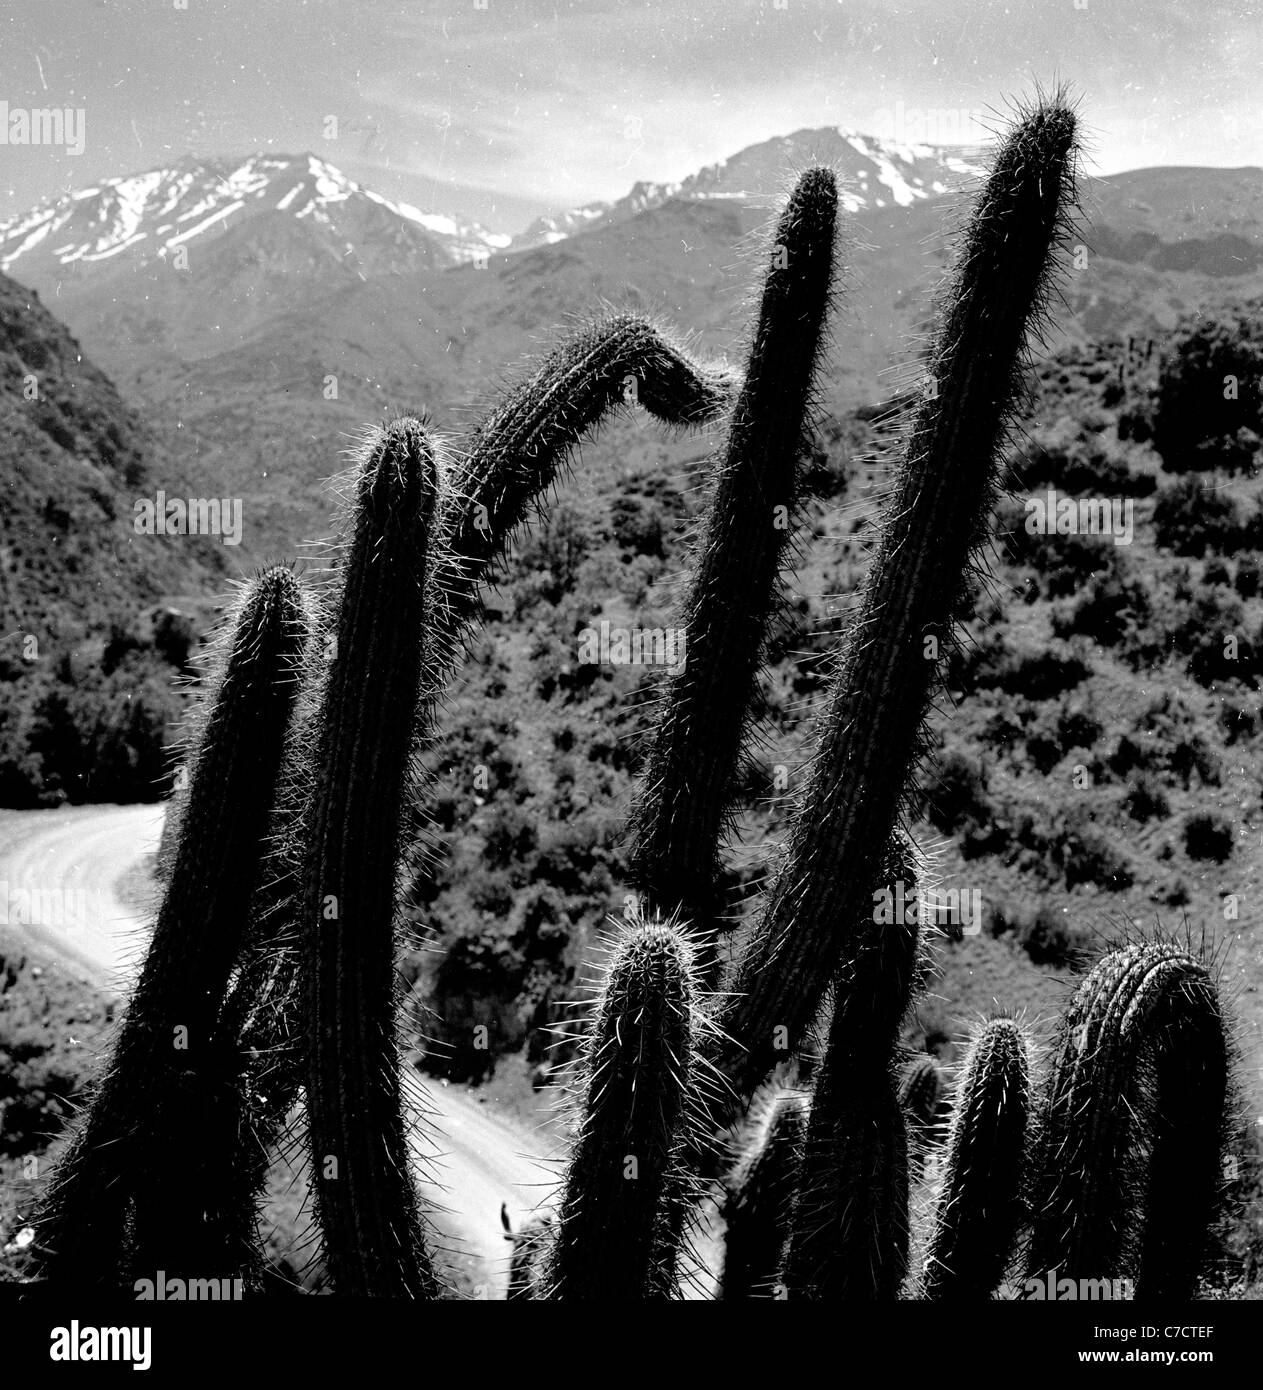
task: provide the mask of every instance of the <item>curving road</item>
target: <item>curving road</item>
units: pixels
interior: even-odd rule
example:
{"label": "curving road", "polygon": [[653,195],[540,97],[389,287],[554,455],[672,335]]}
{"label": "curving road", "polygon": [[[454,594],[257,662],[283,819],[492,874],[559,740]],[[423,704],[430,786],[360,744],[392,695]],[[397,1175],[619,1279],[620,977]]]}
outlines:
{"label": "curving road", "polygon": [[[119,994],[125,993],[141,958],[148,934],[145,913],[135,900],[144,895],[146,858],[157,848],[164,812],[162,805],[78,807],[29,812],[0,810],[0,943],[15,938],[57,955],[83,980]],[[414,1126],[413,1151],[430,1200],[447,1212],[441,1223],[480,1297],[503,1298],[507,1287],[508,1248],[500,1223],[501,1203],[507,1203],[515,1227],[547,1195],[552,1185],[552,1169],[528,1155],[549,1152],[548,1141],[518,1128],[463,1088],[437,1084],[418,1097],[434,1123]]]}

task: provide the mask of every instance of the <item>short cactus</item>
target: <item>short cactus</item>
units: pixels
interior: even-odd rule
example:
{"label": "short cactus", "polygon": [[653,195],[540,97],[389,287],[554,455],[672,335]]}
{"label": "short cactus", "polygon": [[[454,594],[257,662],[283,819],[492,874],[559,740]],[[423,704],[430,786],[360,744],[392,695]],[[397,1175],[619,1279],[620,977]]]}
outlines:
{"label": "short cactus", "polygon": [[925,1269],[922,1296],[932,1299],[979,1300],[989,1298],[1003,1277],[1021,1224],[1028,1119],[1032,1100],[1030,1049],[1023,1027],[1013,1018],[1001,1017],[988,1021],[971,1042],[960,1071],[951,1128],[942,1167],[942,1182]]}
{"label": "short cactus", "polygon": [[904,1067],[899,1080],[898,1097],[911,1137],[915,1135],[919,1139],[925,1139],[931,1132],[936,1120],[943,1089],[941,1074],[935,1059],[924,1053],[910,1059]]}
{"label": "short cactus", "polygon": [[775,1080],[757,1094],[741,1136],[744,1146],[724,1183],[724,1260],[719,1295],[724,1300],[782,1297],[786,1292],[783,1280],[784,1256],[795,1198],[798,1191],[809,1110],[809,1095]]}
{"label": "short cactus", "polygon": [[695,1107],[697,991],[692,946],[676,927],[636,920],[618,930],[607,977],[593,1014],[577,1068],[585,1102],[563,1186],[556,1237],[544,1281],[545,1297],[566,1300],[657,1300],[673,1296],[678,1286],[676,1214],[688,1198],[688,1178],[683,1161],[691,1107]]}
{"label": "short cactus", "polygon": [[1060,1045],[1043,1104],[1033,1181],[1034,1224],[1027,1261],[1028,1277],[1043,1278],[1053,1270],[1070,1279],[1131,1279],[1137,1298],[1190,1298],[1204,1266],[1219,1194],[1225,1116],[1230,1092],[1231,1054],[1222,1008],[1207,966],[1175,942],[1137,942],[1104,958],[1080,985],[1062,1022]]}

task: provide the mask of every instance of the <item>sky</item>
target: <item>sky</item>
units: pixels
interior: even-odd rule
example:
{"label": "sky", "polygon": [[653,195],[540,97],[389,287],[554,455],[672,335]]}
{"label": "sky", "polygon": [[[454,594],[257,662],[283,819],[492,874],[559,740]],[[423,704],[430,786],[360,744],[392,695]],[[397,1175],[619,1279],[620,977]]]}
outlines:
{"label": "sky", "polygon": [[0,100],[12,113],[42,107],[82,112],[83,152],[54,145],[0,144],[0,220],[45,198],[184,158],[313,151],[372,190],[434,212],[466,216],[496,231],[517,231],[541,212],[623,195],[637,179],[677,180],[750,144],[802,128],[835,125],[933,143],[981,133],[972,121],[1041,84],[1069,81],[1090,134],[1088,172],[1107,173],[1159,164],[1263,165],[1263,0],[662,0],[0,0]]}

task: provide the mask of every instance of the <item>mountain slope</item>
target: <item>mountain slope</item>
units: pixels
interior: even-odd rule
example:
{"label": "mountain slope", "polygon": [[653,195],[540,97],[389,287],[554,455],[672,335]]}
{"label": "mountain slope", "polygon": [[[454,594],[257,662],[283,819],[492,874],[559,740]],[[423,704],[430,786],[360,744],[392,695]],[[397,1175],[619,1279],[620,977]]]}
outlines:
{"label": "mountain slope", "polygon": [[0,804],[22,805],[95,795],[100,799],[156,795],[163,770],[162,747],[181,711],[170,678],[185,669],[199,633],[209,621],[212,594],[224,587],[224,559],[219,539],[135,534],[133,504],[160,486],[186,499],[194,491],[179,470],[153,467],[151,437],[111,384],[33,293],[0,275]]}

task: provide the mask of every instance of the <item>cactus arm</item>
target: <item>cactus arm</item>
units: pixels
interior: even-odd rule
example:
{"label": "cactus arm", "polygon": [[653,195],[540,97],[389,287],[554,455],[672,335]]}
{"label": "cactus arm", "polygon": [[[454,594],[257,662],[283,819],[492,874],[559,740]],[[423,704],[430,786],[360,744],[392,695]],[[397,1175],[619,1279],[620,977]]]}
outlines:
{"label": "cactus arm", "polygon": [[513,388],[478,428],[465,455],[457,462],[438,522],[439,535],[426,667],[429,687],[436,691],[459,656],[461,639],[476,618],[479,585],[531,507],[554,484],[575,446],[612,410],[634,398],[659,419],[673,426],[699,426],[717,418],[731,404],[735,386],[728,372],[695,364],[677,344],[641,317],[616,314],[565,338],[529,378]]}

